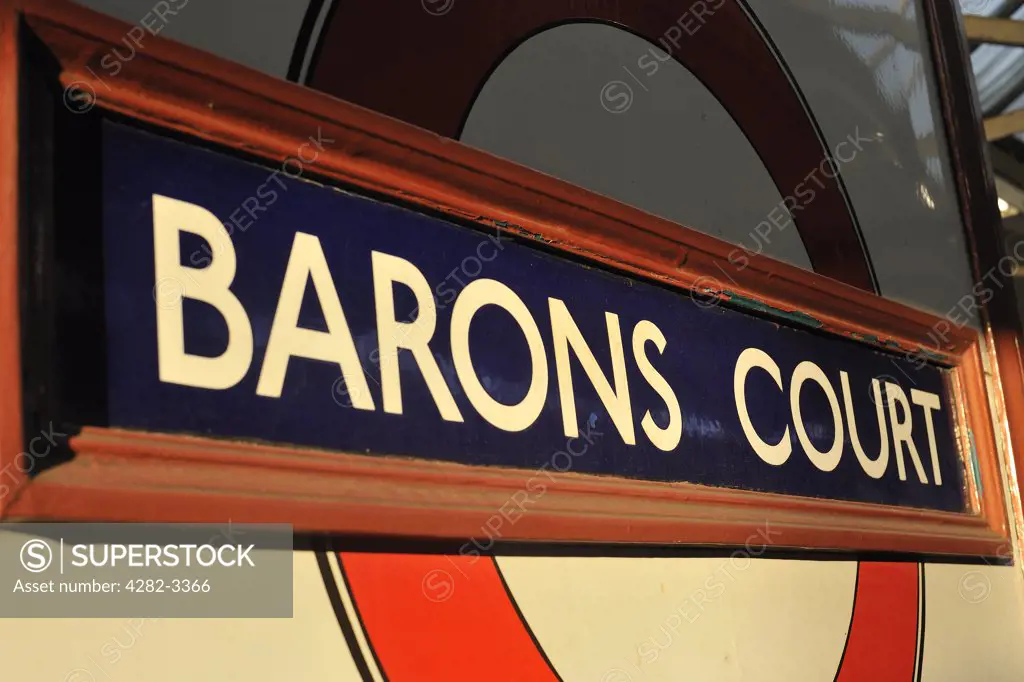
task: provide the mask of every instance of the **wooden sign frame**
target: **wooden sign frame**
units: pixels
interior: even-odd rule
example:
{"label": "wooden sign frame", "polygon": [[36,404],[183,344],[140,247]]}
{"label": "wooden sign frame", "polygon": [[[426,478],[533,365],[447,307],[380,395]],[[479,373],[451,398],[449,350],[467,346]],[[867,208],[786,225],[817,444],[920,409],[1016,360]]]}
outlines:
{"label": "wooden sign frame", "polygon": [[[58,64],[51,88],[57,98],[71,86],[95,94],[98,109],[269,162],[282,162],[313,129],[337,141],[317,159],[317,173],[329,181],[476,225],[542,241],[550,249],[687,292],[727,268],[735,282],[729,291],[701,291],[737,304],[815,320],[827,332],[907,353],[923,351],[955,368],[954,404],[961,408],[957,433],[962,453],[974,453],[977,469],[967,466],[968,515],[556,472],[544,496],[514,522],[504,522],[500,540],[575,542],[741,545],[768,527],[779,547],[991,556],[1004,553],[1010,535],[997,441],[1019,456],[1024,428],[1024,381],[1017,344],[1020,335],[1012,293],[999,292],[984,312],[984,347],[972,330],[949,330],[949,347],[936,351],[931,344],[941,319],[772,259],[754,256],[742,271],[729,264],[730,244],[387,117],[152,36],[116,78],[98,79],[94,62],[127,34],[124,24],[65,2],[11,2],[0,11],[0,469],[7,474],[0,498],[0,517],[10,519],[200,522],[288,522],[301,531],[456,539],[482,537],[488,519],[506,512],[508,500],[536,472],[461,465],[90,427],[70,439],[75,458],[30,477],[24,475],[30,420],[23,403],[23,360],[30,341],[23,332],[26,216],[24,110],[19,106],[30,83],[24,63],[27,42],[40,43]],[[997,215],[965,76],[962,34],[950,49],[934,37],[958,31],[953,4],[937,0],[926,3],[955,173],[977,273],[998,262]]]}

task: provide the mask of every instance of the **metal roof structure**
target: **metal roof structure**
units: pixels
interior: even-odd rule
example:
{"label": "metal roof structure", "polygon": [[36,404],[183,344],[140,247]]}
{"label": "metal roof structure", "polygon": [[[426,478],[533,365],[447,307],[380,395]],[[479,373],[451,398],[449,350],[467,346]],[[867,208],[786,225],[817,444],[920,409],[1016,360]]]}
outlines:
{"label": "metal roof structure", "polygon": [[986,136],[991,144],[991,156],[1001,199],[999,207],[1006,217],[1019,213],[1024,207],[1024,0],[960,0],[968,36],[972,47],[972,63],[980,104],[985,120]]}

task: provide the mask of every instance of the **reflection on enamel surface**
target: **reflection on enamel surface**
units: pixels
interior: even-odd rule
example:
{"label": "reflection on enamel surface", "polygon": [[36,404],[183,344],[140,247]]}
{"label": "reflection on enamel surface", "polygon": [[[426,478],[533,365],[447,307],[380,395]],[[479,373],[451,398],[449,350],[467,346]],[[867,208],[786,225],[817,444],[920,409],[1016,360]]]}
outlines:
{"label": "reflection on enamel surface", "polygon": [[[911,0],[832,0],[827,3],[810,0],[750,0],[750,7],[775,42],[827,140],[838,141],[858,129],[861,137],[873,136],[876,141],[840,169],[883,295],[942,315],[972,286],[955,190],[950,173],[945,134],[941,127],[933,68],[919,3]],[[929,258],[915,258],[916,244],[928,244]]]}
{"label": "reflection on enamel surface", "polygon": [[697,77],[652,44],[620,28],[599,24],[571,24],[545,30],[518,46],[489,78],[469,114],[461,141],[758,252],[809,268],[810,260],[795,228],[773,230],[768,240],[758,238],[752,231],[783,199],[761,159],[733,117]]}

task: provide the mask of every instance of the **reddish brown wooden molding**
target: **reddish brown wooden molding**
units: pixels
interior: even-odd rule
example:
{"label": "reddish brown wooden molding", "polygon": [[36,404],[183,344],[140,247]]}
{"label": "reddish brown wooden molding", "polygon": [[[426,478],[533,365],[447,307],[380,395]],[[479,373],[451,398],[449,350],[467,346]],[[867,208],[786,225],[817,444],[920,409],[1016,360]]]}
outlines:
{"label": "reddish brown wooden molding", "polygon": [[18,71],[18,15],[14,9],[0,2],[0,517],[2,517],[26,479],[20,467],[25,468],[25,463],[17,461],[23,442],[21,411],[22,389],[21,377],[19,301],[19,181],[18,96],[20,78]]}
{"label": "reddish brown wooden molding", "polygon": [[[981,481],[969,474],[968,493],[974,514],[955,514],[567,473],[557,475],[542,498],[513,524],[503,525],[503,540],[741,544],[766,525],[783,531],[778,546],[992,555],[1004,549],[1008,532],[995,439],[977,335],[967,329],[950,331],[948,348],[932,348],[936,317],[766,257],[752,257],[741,270],[729,263],[732,245],[390,118],[154,37],[117,75],[100,80],[98,61],[125,33],[127,26],[73,5],[56,2],[24,4],[27,25],[59,59],[61,84],[92,85],[101,108],[279,163],[319,129],[330,140],[315,167],[323,177],[456,218],[484,230],[500,229],[531,238],[552,248],[684,291],[693,288],[744,305],[814,322],[826,331],[888,349],[925,350],[955,369],[954,403],[962,407],[957,434],[963,452],[976,451]],[[287,521],[301,530],[452,538],[483,537],[485,525],[536,472],[461,465],[88,428],[71,442],[77,458],[38,475],[5,513],[10,518],[181,521]],[[17,357],[3,356],[0,380],[18,376]],[[16,289],[0,302],[16,313]],[[0,239],[16,232],[0,222]],[[14,442],[5,440],[3,456],[9,458]]]}
{"label": "reddish brown wooden molding", "polygon": [[[174,436],[87,428],[73,443],[79,458],[44,474],[30,486],[13,511],[16,518],[60,518],[70,520],[197,522],[228,518],[236,522],[289,522],[301,530],[443,538],[487,537],[491,518],[516,508],[509,500],[537,472],[469,467],[449,463],[404,460]],[[994,554],[1004,538],[980,517],[782,496],[682,484],[650,483],[568,473],[557,475],[531,507],[490,534],[502,540],[538,540],[742,545],[749,542],[763,543],[761,533],[768,531],[774,547],[829,547],[860,550],[893,550],[982,555]]]}

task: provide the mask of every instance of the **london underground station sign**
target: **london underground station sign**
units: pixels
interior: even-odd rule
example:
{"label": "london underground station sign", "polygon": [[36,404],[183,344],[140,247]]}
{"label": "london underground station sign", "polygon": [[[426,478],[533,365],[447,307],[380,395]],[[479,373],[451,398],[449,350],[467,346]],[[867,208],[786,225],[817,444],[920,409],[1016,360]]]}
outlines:
{"label": "london underground station sign", "polygon": [[689,296],[576,263],[518,242],[318,184],[116,124],[103,125],[103,205],[109,422],[114,427],[308,446],[337,451],[527,469],[547,466],[572,438],[588,438],[588,448],[570,462],[573,472],[957,512],[965,512],[963,465],[955,432],[950,369],[915,362],[799,325],[731,309],[697,305]]}

